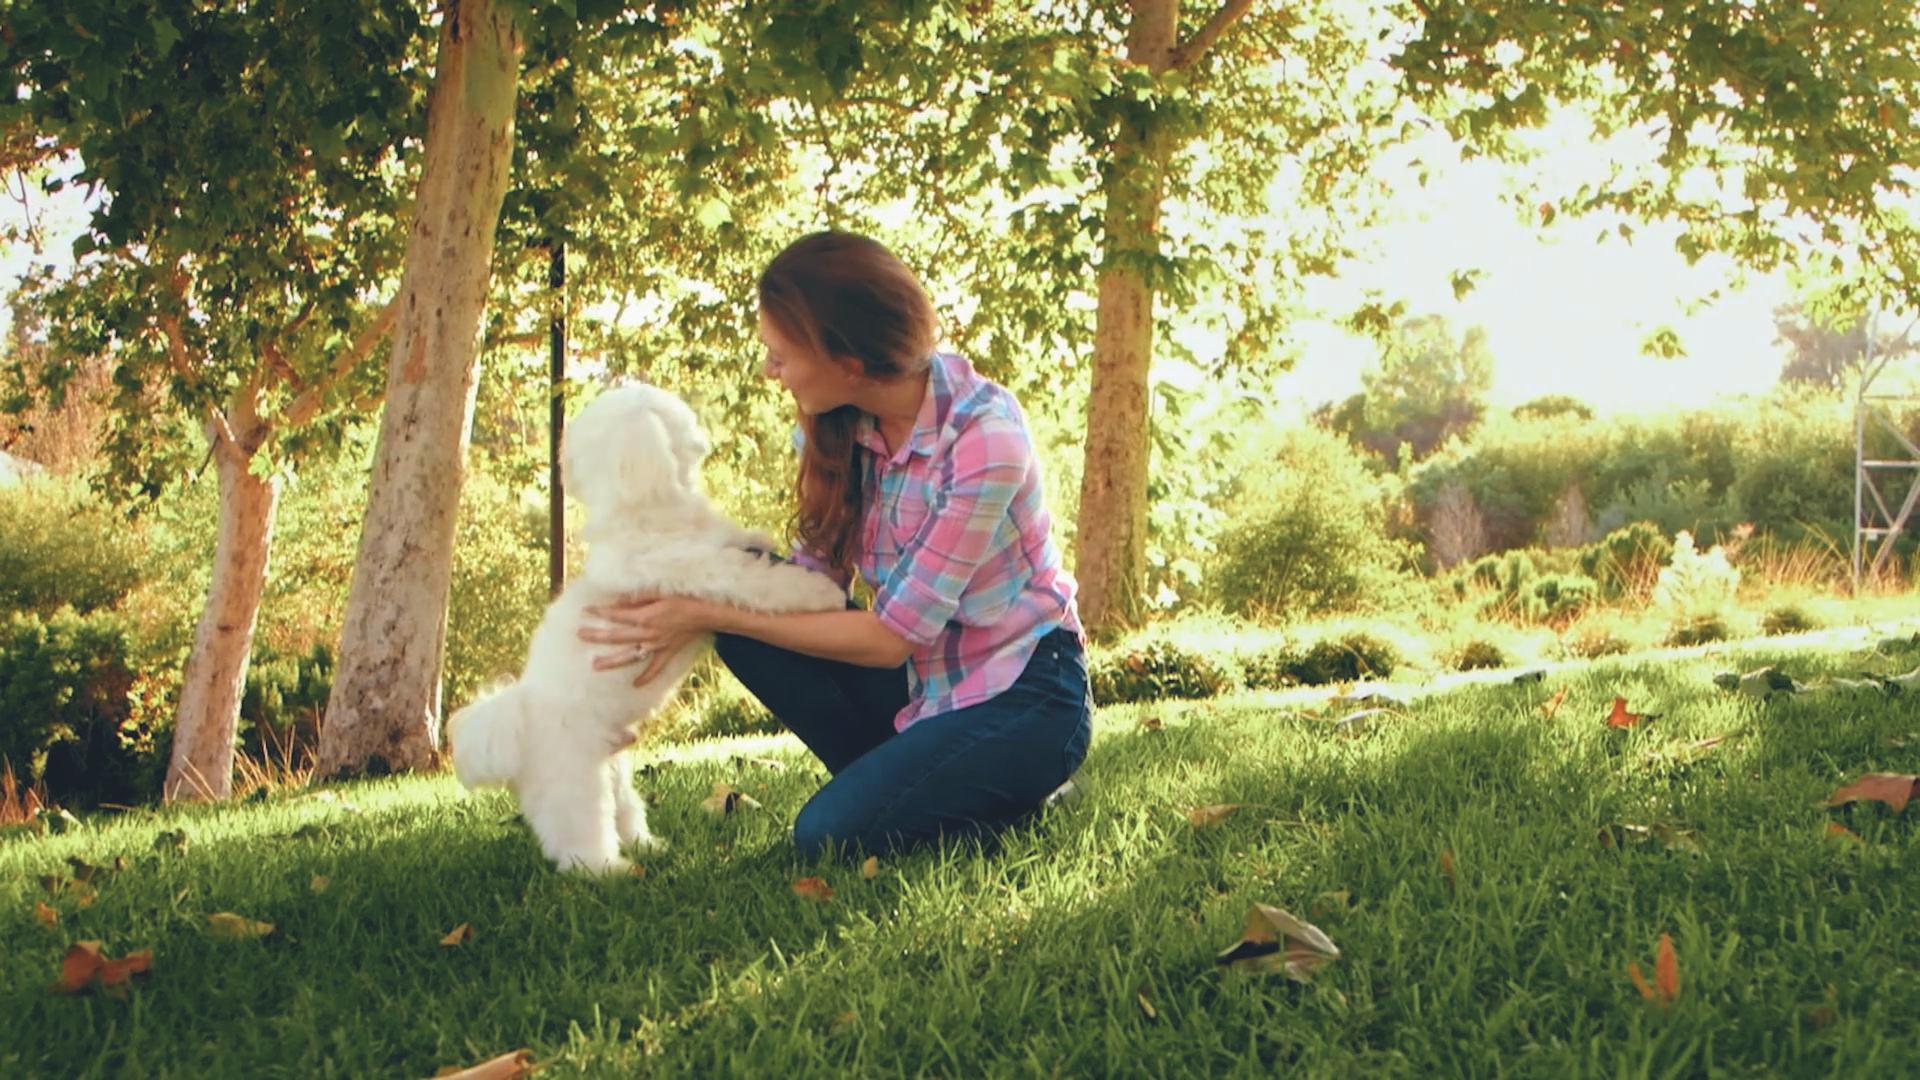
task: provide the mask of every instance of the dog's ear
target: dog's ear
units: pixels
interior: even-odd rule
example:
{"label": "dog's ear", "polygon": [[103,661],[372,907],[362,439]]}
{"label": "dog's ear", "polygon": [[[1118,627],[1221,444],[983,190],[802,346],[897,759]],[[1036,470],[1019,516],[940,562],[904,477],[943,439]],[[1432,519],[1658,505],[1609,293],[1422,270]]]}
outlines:
{"label": "dog's ear", "polygon": [[660,419],[656,399],[661,392],[646,386],[631,385],[611,390],[595,399],[570,422],[562,442],[562,483],[587,505],[602,509],[617,505],[644,505],[671,502],[684,488],[667,430]]}

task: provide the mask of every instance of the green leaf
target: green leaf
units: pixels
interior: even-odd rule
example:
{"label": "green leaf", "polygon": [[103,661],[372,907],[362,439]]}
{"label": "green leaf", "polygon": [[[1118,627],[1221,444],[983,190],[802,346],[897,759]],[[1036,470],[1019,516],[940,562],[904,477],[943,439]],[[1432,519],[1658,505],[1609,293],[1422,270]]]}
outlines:
{"label": "green leaf", "polygon": [[723,200],[716,196],[707,200],[696,213],[696,221],[704,228],[713,232],[733,220],[731,210]]}
{"label": "green leaf", "polygon": [[157,56],[164,57],[168,55],[183,35],[165,15],[156,15],[151,24]]}

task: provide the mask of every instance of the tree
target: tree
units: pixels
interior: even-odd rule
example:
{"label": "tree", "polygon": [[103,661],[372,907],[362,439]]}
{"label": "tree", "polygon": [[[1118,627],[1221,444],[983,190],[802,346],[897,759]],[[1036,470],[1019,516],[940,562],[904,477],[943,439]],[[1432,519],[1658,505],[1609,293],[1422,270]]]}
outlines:
{"label": "tree", "polygon": [[1403,320],[1385,337],[1379,357],[1361,375],[1363,391],[1323,417],[1328,426],[1391,463],[1398,460],[1404,446],[1416,461],[1429,455],[1450,437],[1468,428],[1481,417],[1492,382],[1492,359],[1483,329],[1472,326],[1457,338],[1443,316],[1430,315]]}
{"label": "tree", "polygon": [[454,529],[476,382],[478,327],[492,269],[494,240],[508,180],[522,37],[512,8],[491,0],[453,0],[443,15],[428,107],[424,157],[407,250],[374,468],[315,773],[325,778],[358,772],[425,768],[437,762],[440,678]]}
{"label": "tree", "polygon": [[42,272],[30,289],[49,321],[44,361],[13,373],[22,405],[37,397],[59,402],[82,357],[104,357],[113,364],[116,412],[102,485],[111,496],[136,503],[195,470],[187,431],[197,427],[219,480],[220,514],[212,581],[182,679],[166,798],[221,798],[230,790],[235,723],[268,561],[280,474],[337,441],[368,390],[361,363],[393,324],[393,308],[381,301],[399,252],[390,220],[407,178],[416,19],[409,7],[369,9],[347,18],[294,5],[207,8],[173,0],[7,4],[0,46],[6,70],[26,91],[0,108],[0,125],[36,131],[38,153],[77,155],[79,177],[100,196],[70,272]]}

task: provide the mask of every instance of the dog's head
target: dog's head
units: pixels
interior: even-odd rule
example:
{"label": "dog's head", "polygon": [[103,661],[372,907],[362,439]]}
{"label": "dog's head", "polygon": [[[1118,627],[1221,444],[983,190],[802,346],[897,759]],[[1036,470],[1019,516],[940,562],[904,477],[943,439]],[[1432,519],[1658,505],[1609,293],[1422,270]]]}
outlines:
{"label": "dog's head", "polygon": [[527,696],[516,686],[510,686],[486,695],[455,712],[448,722],[448,733],[456,776],[465,787],[472,788],[510,784],[519,771],[522,744],[528,720]]}
{"label": "dog's head", "polygon": [[680,398],[658,387],[636,382],[624,384],[600,394],[567,424],[562,451],[562,481],[570,492],[595,508],[668,506],[698,491],[700,467],[711,447],[694,413]]}

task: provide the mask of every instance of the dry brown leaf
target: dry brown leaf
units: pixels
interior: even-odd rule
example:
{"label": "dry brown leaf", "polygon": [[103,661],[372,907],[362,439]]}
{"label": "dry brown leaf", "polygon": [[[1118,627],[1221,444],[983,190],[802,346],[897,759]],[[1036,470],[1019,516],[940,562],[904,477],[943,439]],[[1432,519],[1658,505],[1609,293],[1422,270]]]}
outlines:
{"label": "dry brown leaf", "polygon": [[757,801],[724,781],[716,781],[709,797],[702,801],[701,806],[706,811],[724,816],[741,809],[755,809],[761,807]]}
{"label": "dry brown leaf", "polygon": [[1662,932],[1656,953],[1655,978],[1652,984],[1648,983],[1636,961],[1629,961],[1628,973],[1637,990],[1645,1000],[1657,1002],[1664,1007],[1677,999],[1680,988],[1678,962],[1670,935]]}
{"label": "dry brown leaf", "polygon": [[314,875],[310,882],[310,888],[313,893],[321,893],[327,891],[330,885],[330,878],[323,875]]}
{"label": "dry brown leaf", "polygon": [[88,940],[74,943],[62,957],[60,977],[52,988],[58,993],[75,994],[95,985],[108,990],[123,989],[134,975],[147,973],[151,967],[151,950],[139,950],[117,960],[105,955],[101,942]]}
{"label": "dry brown leaf", "polygon": [[877,856],[870,856],[861,864],[861,877],[866,880],[873,880],[877,877],[879,870],[879,861]]}
{"label": "dry brown leaf", "polygon": [[778,760],[766,758],[741,756],[737,755],[731,759],[735,767],[742,768],[749,766],[753,766],[766,769],[770,771],[784,771],[787,767],[785,763]]}
{"label": "dry brown leaf", "polygon": [[1458,886],[1454,854],[1451,848],[1442,851],[1439,860],[1439,869],[1450,887],[1457,888]]}
{"label": "dry brown leaf", "polygon": [[1629,711],[1625,697],[1616,696],[1610,713],[1606,720],[1607,727],[1630,728],[1642,723],[1650,722],[1658,717],[1651,714],[1635,714]]}
{"label": "dry brown leaf", "polygon": [[834,894],[832,889],[825,880],[819,877],[804,877],[794,881],[791,886],[794,893],[802,898],[819,902],[830,901]]}
{"label": "dry brown leaf", "polygon": [[1256,903],[1249,913],[1241,939],[1216,957],[1216,963],[1229,969],[1261,973],[1283,973],[1297,981],[1309,981],[1316,968],[1339,957],[1339,950],[1321,930],[1281,909]]}
{"label": "dry brown leaf", "polygon": [[252,920],[230,912],[220,912],[208,916],[209,930],[211,936],[222,939],[241,940],[262,938],[272,933],[274,929],[273,924]]}
{"label": "dry brown leaf", "polygon": [[1157,715],[1141,717],[1138,726],[1141,731],[1156,732],[1164,730],[1164,721]]}
{"label": "dry brown leaf", "polygon": [[83,909],[91,907],[97,899],[97,894],[93,890],[76,885],[74,889],[74,901],[77,907]]}
{"label": "dry brown leaf", "polygon": [[1864,839],[1852,830],[1836,822],[1829,821],[1826,826],[1825,833],[1828,837],[1850,839],[1857,843],[1864,843]]}
{"label": "dry brown leaf", "polygon": [[1881,801],[1897,813],[1903,811],[1908,802],[1920,793],[1920,776],[1909,774],[1872,773],[1864,775],[1852,783],[1844,786],[1835,792],[1825,805],[1834,806],[1857,801]]}
{"label": "dry brown leaf", "polygon": [[532,1074],[536,1067],[530,1050],[520,1049],[470,1067],[449,1066],[436,1072],[434,1080],[510,1080],[519,1080]]}
{"label": "dry brown leaf", "polygon": [[647,872],[644,865],[637,863],[632,863],[629,868],[629,875],[637,879],[644,878]]}
{"label": "dry brown leaf", "polygon": [[1137,992],[1137,1001],[1148,1020],[1157,1020],[1157,1011],[1144,992]]}
{"label": "dry brown leaf", "polygon": [[1540,706],[1540,711],[1546,718],[1553,718],[1567,697],[1569,690],[1567,686],[1562,686],[1555,694]]}
{"label": "dry brown leaf", "polygon": [[42,901],[35,900],[35,914],[38,921],[48,929],[54,929],[58,927],[60,916],[58,910]]}
{"label": "dry brown leaf", "polygon": [[440,939],[440,945],[449,947],[465,945],[473,939],[473,930],[470,924],[463,922],[450,931]]}
{"label": "dry brown leaf", "polygon": [[1203,828],[1216,825],[1239,809],[1244,808],[1244,804],[1217,804],[1197,807],[1184,811],[1184,815],[1194,828]]}

